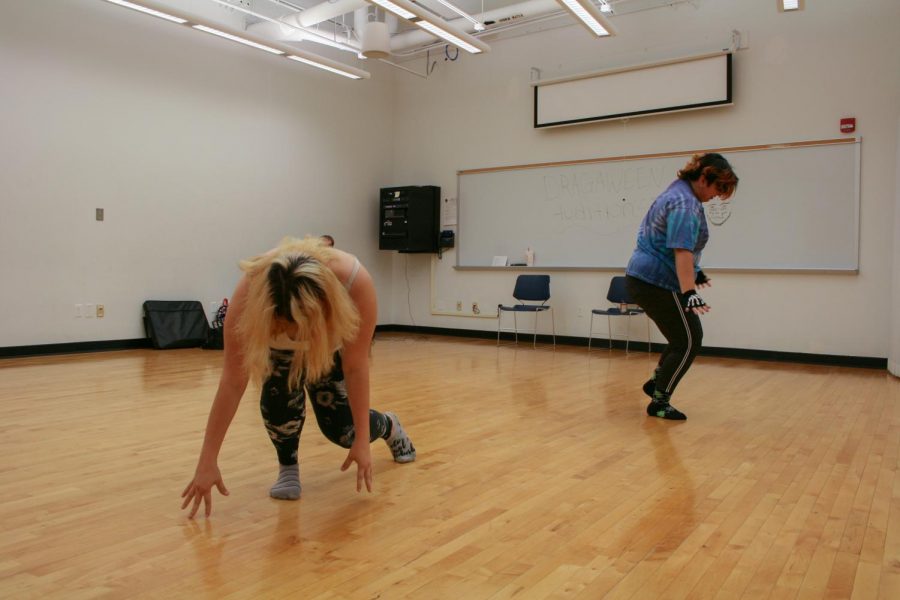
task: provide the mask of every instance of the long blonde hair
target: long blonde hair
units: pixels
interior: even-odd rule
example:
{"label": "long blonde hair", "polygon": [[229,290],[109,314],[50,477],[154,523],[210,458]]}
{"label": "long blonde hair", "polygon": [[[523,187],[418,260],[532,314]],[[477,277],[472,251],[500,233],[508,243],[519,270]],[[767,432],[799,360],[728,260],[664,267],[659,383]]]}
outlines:
{"label": "long blonde hair", "polygon": [[244,365],[252,380],[261,384],[271,373],[270,349],[277,321],[296,324],[298,330],[293,339],[303,343],[295,348],[288,381],[291,390],[299,384],[304,375],[308,381],[315,381],[326,375],[333,366],[333,354],[357,334],[359,327],[359,314],[346,289],[327,265],[338,256],[336,251],[323,245],[319,239],[308,237],[304,239],[284,238],[275,250],[240,262],[240,268],[245,271],[248,282],[247,300],[237,327],[243,343]]}

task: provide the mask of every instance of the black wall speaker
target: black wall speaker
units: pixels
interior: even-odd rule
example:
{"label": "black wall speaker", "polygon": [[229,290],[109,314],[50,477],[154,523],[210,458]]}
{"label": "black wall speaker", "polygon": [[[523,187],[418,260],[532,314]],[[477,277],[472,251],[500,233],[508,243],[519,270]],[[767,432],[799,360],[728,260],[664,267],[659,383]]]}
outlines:
{"label": "black wall speaker", "polygon": [[415,253],[437,253],[439,248],[440,202],[440,186],[406,186],[380,189],[380,218],[379,249]]}

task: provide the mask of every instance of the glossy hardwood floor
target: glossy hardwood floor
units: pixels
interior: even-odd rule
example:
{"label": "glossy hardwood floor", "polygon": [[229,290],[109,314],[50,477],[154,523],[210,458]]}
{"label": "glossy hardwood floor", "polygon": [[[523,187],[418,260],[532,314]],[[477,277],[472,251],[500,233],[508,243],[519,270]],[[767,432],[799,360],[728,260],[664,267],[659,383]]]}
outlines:
{"label": "glossy hardwood floor", "polygon": [[302,500],[277,502],[266,495],[277,471],[274,454],[262,427],[254,390],[248,391],[225,442],[219,463],[231,496],[216,496],[212,518],[185,519],[178,496],[192,474],[221,362],[220,352],[197,350],[116,352],[0,361],[0,598],[283,598],[326,599],[691,598],[900,598],[900,381],[881,371],[699,358],[672,402],[690,417],[684,424],[645,417],[641,387],[657,355],[579,348],[496,347],[488,341],[390,334],[380,336],[373,349],[373,408],[397,411],[419,451],[416,463],[398,466],[380,441],[373,448],[376,490],[357,495],[354,475],[338,471],[346,452],[324,441],[310,412],[301,443]]}

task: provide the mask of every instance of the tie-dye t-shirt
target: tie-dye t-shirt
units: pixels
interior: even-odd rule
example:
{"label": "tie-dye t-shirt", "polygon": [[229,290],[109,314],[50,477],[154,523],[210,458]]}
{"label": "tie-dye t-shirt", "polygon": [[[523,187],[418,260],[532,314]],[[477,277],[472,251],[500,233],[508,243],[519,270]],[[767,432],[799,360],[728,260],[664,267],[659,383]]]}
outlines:
{"label": "tie-dye t-shirt", "polygon": [[680,291],[675,264],[675,249],[685,249],[693,251],[695,270],[699,268],[700,255],[708,240],[709,234],[703,206],[693,193],[689,182],[679,179],[672,183],[653,203],[644,218],[639,229],[636,248],[626,268],[627,274],[653,285],[675,291]]}

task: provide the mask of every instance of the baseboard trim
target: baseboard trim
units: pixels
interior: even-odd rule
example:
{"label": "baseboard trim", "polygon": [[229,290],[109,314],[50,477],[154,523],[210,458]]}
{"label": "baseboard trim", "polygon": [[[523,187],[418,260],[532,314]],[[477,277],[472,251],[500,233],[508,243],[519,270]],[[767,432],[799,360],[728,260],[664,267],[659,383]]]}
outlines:
{"label": "baseboard trim", "polygon": [[96,352],[146,348],[152,348],[150,340],[146,338],[134,339],[102,341],[79,342],[5,347],[0,347],[0,358],[10,358],[49,355]]}
{"label": "baseboard trim", "polygon": [[[887,369],[888,358],[817,354],[703,346],[699,355],[708,356],[779,362],[879,369]],[[497,331],[454,329],[401,325],[383,325],[376,327],[376,332],[402,332],[497,340]],[[588,347],[588,337],[562,336],[556,335],[556,344]],[[609,349],[610,341],[605,338],[595,337],[591,342],[591,347],[598,350]],[[631,340],[628,346],[629,350],[648,352],[647,342]],[[541,334],[536,337],[539,344],[553,344],[551,335]],[[625,340],[612,340],[612,348],[625,350],[626,346]],[[500,337],[501,341],[514,342],[514,334],[503,332]],[[653,342],[650,351],[661,352],[666,345]],[[523,343],[532,340],[531,334],[519,335]]]}
{"label": "baseboard trim", "polygon": [[[817,354],[703,346],[699,355],[706,356],[793,363],[880,369],[888,369],[888,358]],[[151,348],[149,338],[134,339],[0,347],[0,359],[22,357]],[[378,325],[375,332],[399,332],[493,340],[497,340],[497,333],[492,331],[401,325]],[[556,336],[556,344],[588,347],[588,338],[572,336]],[[609,339],[595,337],[591,343],[592,348],[599,350],[608,349],[610,345]],[[635,351],[648,351],[647,342],[631,341],[628,348]],[[544,345],[552,343],[551,335],[537,335],[537,342]],[[503,332],[500,337],[502,342],[515,342],[513,333]],[[612,348],[625,350],[625,340],[612,340]],[[660,353],[665,345],[654,342],[649,350]],[[523,333],[521,342],[526,343],[532,336]]]}

